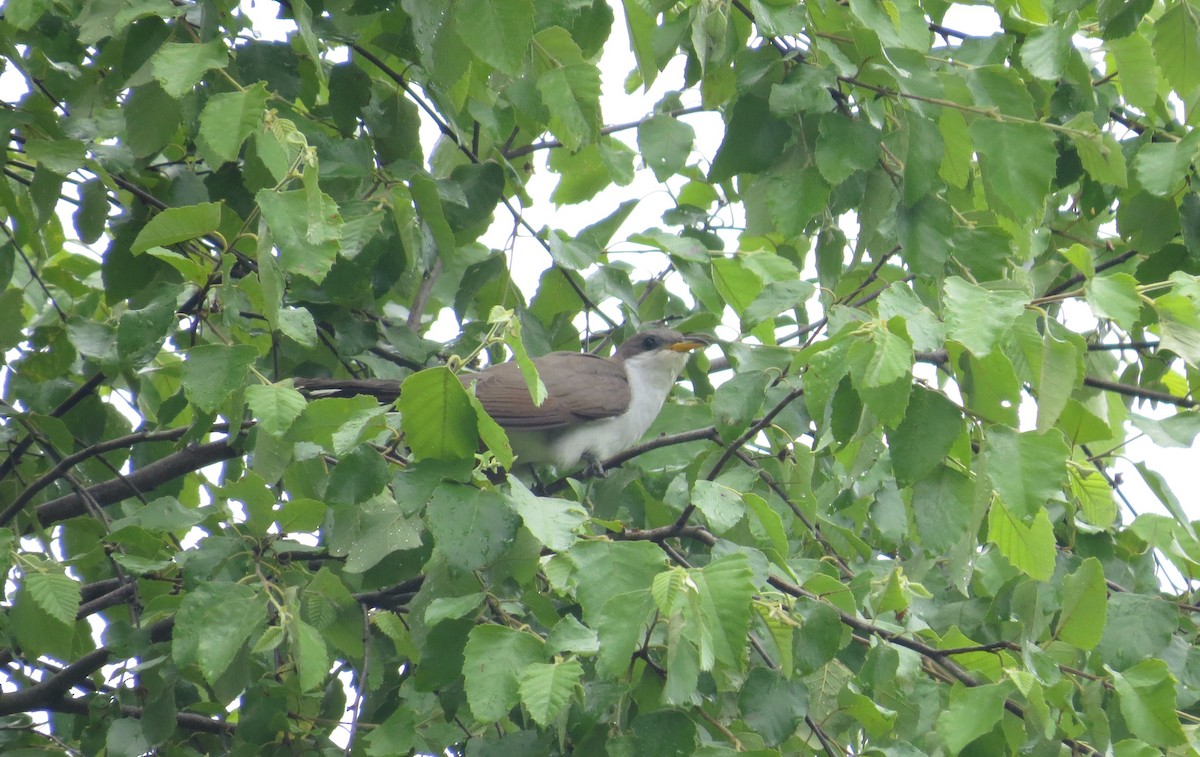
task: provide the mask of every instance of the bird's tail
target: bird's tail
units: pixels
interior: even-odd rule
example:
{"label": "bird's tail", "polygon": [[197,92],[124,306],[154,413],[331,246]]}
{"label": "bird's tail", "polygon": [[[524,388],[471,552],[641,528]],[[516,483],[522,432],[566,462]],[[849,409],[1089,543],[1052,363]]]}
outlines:
{"label": "bird's tail", "polygon": [[295,378],[294,383],[296,388],[305,395],[313,399],[329,397],[349,397],[363,395],[374,397],[381,403],[392,403],[400,396],[400,382],[387,379],[345,379],[323,378]]}

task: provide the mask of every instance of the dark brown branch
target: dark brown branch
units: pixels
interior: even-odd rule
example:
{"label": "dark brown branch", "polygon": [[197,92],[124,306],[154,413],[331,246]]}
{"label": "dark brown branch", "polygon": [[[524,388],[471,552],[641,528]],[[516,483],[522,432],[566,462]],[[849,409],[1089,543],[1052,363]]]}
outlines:
{"label": "dark brown branch", "polygon": [[1115,382],[1105,379],[1084,376],[1083,383],[1087,386],[1139,399],[1162,402],[1186,408],[1192,408],[1200,406],[1200,402],[1188,398],[1176,396],[1168,393]]}
{"label": "dark brown branch", "polygon": [[[1070,290],[1086,281],[1087,277],[1084,274],[1080,273],[1064,281],[1060,284],[1052,288],[1045,293],[1044,297],[1052,297]],[[1095,266],[1095,272],[1098,273],[1121,264],[1138,254],[1137,250],[1131,249],[1109,260]]]}
{"label": "dark brown branch", "polygon": [[826,539],[822,535],[818,524],[811,520],[793,500],[785,489],[764,469],[741,450],[734,452],[742,462],[755,471],[759,477],[789,508],[797,519],[806,527],[828,556],[835,561],[843,575],[849,577],[854,575],[850,567]]}
{"label": "dark brown branch", "polygon": [[[112,654],[109,649],[102,647],[84,655],[77,660],[44,680],[11,692],[0,693],[0,715],[6,715],[39,710],[54,709],[55,704],[64,700],[72,688],[83,683],[93,674],[107,664]],[[164,641],[170,638],[174,623],[173,618],[157,622],[150,629],[150,639],[155,642]]]}
{"label": "dark brown branch", "polygon": [[[216,720],[196,713],[182,712],[177,712],[175,716],[176,723],[179,727],[192,731],[217,735],[224,735],[232,733],[235,729],[234,725],[226,721]],[[45,709],[56,712],[87,715],[93,712],[89,703],[91,697],[63,698]],[[143,708],[135,706],[121,704],[120,708],[122,716],[140,719],[144,712]]]}
{"label": "dark brown branch", "polygon": [[[84,399],[92,394],[96,389],[106,378],[105,373],[97,372],[75,390],[55,408],[50,412],[50,416],[56,418],[61,417],[71,410]],[[6,477],[15,467],[24,453],[34,442],[32,437],[27,436],[15,445],[11,452],[0,465],[0,479]]]}
{"label": "dark brown branch", "polygon": [[[707,481],[714,481],[731,458],[741,452],[741,448],[771,423],[774,418],[794,400],[803,395],[803,389],[793,389],[761,418],[752,424],[737,438],[727,445],[721,455],[711,469],[706,477]],[[684,508],[674,525],[680,529],[684,528],[697,507],[692,503],[688,503]]]}
{"label": "dark brown branch", "polygon": [[[1186,397],[1180,397],[1164,392],[1116,382],[1096,377],[1085,376],[1082,381],[1083,385],[1093,388],[1112,392],[1142,400],[1157,401],[1175,405],[1180,407],[1189,408],[1200,406],[1200,402]],[[919,362],[938,364],[944,364],[948,362],[948,354],[945,349],[929,351],[919,351],[914,353],[915,359]]]}
{"label": "dark brown branch", "polygon": [[[49,471],[33,481],[21,493],[0,515],[0,524],[7,523],[40,491],[63,475],[66,470],[90,458],[140,443],[150,442],[177,441],[192,430],[182,426],[181,428],[138,432],[97,443],[70,455],[64,457]],[[227,430],[227,424],[215,424],[212,430],[220,432]]]}
{"label": "dark brown branch", "polygon": [[1129,342],[1105,343],[1089,343],[1086,348],[1091,351],[1144,350],[1157,349],[1160,343],[1156,341],[1131,341]]}
{"label": "dark brown branch", "polygon": [[[706,440],[717,441],[719,436],[714,425],[669,435],[664,434],[649,440],[612,457],[602,462],[601,467],[606,470],[616,467],[640,455],[653,450],[673,445]],[[566,486],[567,477],[563,477],[548,484],[543,489],[544,493],[549,494],[559,491]],[[574,477],[581,478],[587,478],[587,473],[581,471]]]}
{"label": "dark brown branch", "polygon": [[716,544],[717,539],[714,535],[702,526],[687,525],[681,526],[677,523],[669,525],[650,529],[627,529],[623,532],[612,534],[611,539],[618,541],[649,541],[660,543],[666,539],[679,537],[692,539],[705,544],[710,547]]}
{"label": "dark brown branch", "polygon": [[754,423],[741,435],[727,446],[721,457],[717,461],[706,477],[710,481],[714,481],[728,462],[742,446],[754,438],[757,434],[770,425],[774,418],[789,405],[804,394],[802,387],[792,390],[760,419]]}
{"label": "dark brown branch", "polygon": [[[239,451],[233,448],[227,440],[198,445],[191,445],[162,459],[149,464],[125,476],[100,483],[88,488],[86,493],[101,506],[108,506],[124,499],[142,494],[178,477],[213,464],[240,455]],[[83,496],[73,493],[42,504],[35,509],[37,520],[44,526],[87,513],[87,505]]]}

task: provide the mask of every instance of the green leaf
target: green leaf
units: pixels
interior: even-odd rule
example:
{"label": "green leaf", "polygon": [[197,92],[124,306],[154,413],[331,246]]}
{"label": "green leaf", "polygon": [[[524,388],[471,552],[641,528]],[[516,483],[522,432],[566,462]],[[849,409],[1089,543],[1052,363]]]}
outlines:
{"label": "green leaf", "polygon": [[67,626],[74,626],[81,599],[81,590],[80,583],[72,579],[63,572],[50,568],[46,571],[30,571],[25,574],[24,587],[29,595],[46,614]]}
{"label": "green leaf", "polygon": [[468,390],[467,397],[475,413],[479,437],[495,457],[500,466],[510,471],[514,463],[514,455],[510,441],[504,429],[488,414],[476,395]]}
{"label": "green leaf", "polygon": [[829,201],[831,192],[830,186],[815,167],[807,167],[800,170],[790,170],[765,176],[761,180],[767,194],[766,199],[767,206],[777,230],[786,237],[800,236],[812,221],[821,216]]}
{"label": "green leaf", "polygon": [[558,265],[570,270],[583,270],[596,263],[600,258],[602,251],[594,245],[584,241],[570,238],[565,232],[558,230],[550,231],[548,238],[550,255]]}
{"label": "green leaf", "polygon": [[1124,154],[1119,143],[1111,133],[1097,131],[1089,114],[1080,114],[1070,125],[1090,132],[1087,136],[1072,134],[1073,142],[1083,167],[1096,181],[1121,187],[1127,186],[1127,172]]}
{"label": "green leaf", "polygon": [[94,179],[83,182],[79,187],[80,204],[73,216],[74,225],[80,240],[86,244],[92,244],[100,238],[104,231],[108,217],[109,205],[107,190],[101,180]]}
{"label": "green leaf", "polygon": [[472,714],[481,722],[496,722],[504,718],[519,701],[519,676],[528,666],[542,662],[543,641],[532,634],[497,625],[478,625],[471,630],[464,650],[463,671],[463,683]]}
{"label": "green leaf", "polygon": [[862,724],[868,733],[878,737],[884,737],[893,731],[898,717],[898,713],[880,705],[869,698],[850,689],[843,689],[838,696],[838,703],[840,707]]}
{"label": "green leaf", "polygon": [[200,127],[196,143],[201,156],[214,168],[237,159],[242,145],[247,138],[258,129],[262,122],[269,93],[263,84],[260,82],[244,90],[215,95],[209,99],[200,115]]}
{"label": "green leaf", "polygon": [[765,371],[747,371],[733,376],[716,389],[711,406],[714,423],[723,441],[730,442],[746,431],[763,404],[771,378]]}
{"label": "green leaf", "polygon": [[969,129],[980,158],[981,171],[989,200],[1000,210],[1019,223],[1026,223],[1041,215],[1055,170],[1057,154],[1053,134],[1047,129],[1037,125],[1004,122],[983,118],[975,121]]}
{"label": "green leaf", "polygon": [[[249,586],[229,583],[204,583],[185,595],[177,612],[173,635],[172,649],[179,667],[197,663],[207,682],[214,683],[224,674],[243,645],[260,629],[265,626],[267,614],[266,602]],[[221,629],[221,633],[214,633],[212,629]]]}
{"label": "green leaf", "polygon": [[580,534],[580,528],[589,517],[587,511],[577,503],[557,498],[535,496],[516,477],[509,477],[508,503],[521,517],[524,525],[537,540],[547,548],[556,552],[566,551],[575,544]]}
{"label": "green leaf", "polygon": [[605,604],[618,595],[648,590],[654,576],[663,570],[665,561],[662,551],[652,544],[641,542],[579,541],[564,555],[575,568],[576,594],[584,612],[584,619],[591,627],[599,628],[599,622],[605,618]]}
{"label": "green leaf", "polygon": [[306,498],[299,498],[280,503],[277,519],[281,533],[305,533],[314,531],[320,527],[326,513],[326,507],[324,503],[318,500]]}
{"label": "green leaf", "polygon": [[1073,342],[1065,339],[1060,341],[1047,329],[1043,335],[1042,343],[1041,368],[1038,385],[1037,430],[1044,431],[1053,428],[1065,408],[1068,401],[1080,382],[1078,366],[1080,361],[1079,351]]}
{"label": "green leaf", "polygon": [[972,172],[974,144],[965,120],[961,112],[952,108],[946,108],[941,111],[938,123],[944,146],[944,153],[938,173],[942,179],[952,186],[963,188]]}
{"label": "green leaf", "polygon": [[248,372],[257,356],[257,348],[244,344],[228,346],[219,344],[193,346],[187,353],[187,359],[183,364],[181,379],[186,397],[204,413],[215,413],[227,399],[244,388]]}
{"label": "green leaf", "polygon": [[1081,471],[1074,466],[1068,467],[1070,490],[1087,522],[1101,528],[1110,528],[1116,520],[1117,510],[1112,488],[1104,476],[1098,471]]}
{"label": "green leaf", "polygon": [[1153,0],[1100,0],[1097,4],[1097,16],[1103,31],[1103,37],[1109,41],[1128,35],[1135,30],[1144,16],[1154,5]]}
{"label": "green leaf", "polygon": [[563,662],[551,663],[532,663],[519,673],[519,691],[521,701],[536,723],[544,727],[555,721],[573,699],[583,699],[583,688],[580,683],[583,673],[583,667],[575,659]]}
{"label": "green leaf", "polygon": [[1195,62],[1200,59],[1200,24],[1193,9],[1181,3],[1170,5],[1154,24],[1153,48],[1160,68],[1170,84],[1181,97],[1188,100],[1192,99],[1200,85],[1200,75]]}
{"label": "green leaf", "polygon": [[764,172],[776,164],[792,131],[788,123],[771,113],[767,100],[751,95],[746,95],[739,98],[732,108],[723,140],[712,163],[708,178],[713,183],[725,181],[739,174]]}
{"label": "green leaf", "polygon": [[642,122],[637,128],[637,143],[644,162],[652,171],[658,181],[662,182],[683,170],[691,151],[696,132],[690,125],[677,118],[664,114],[659,114]]}
{"label": "green leaf", "polygon": [[908,143],[904,166],[904,202],[908,205],[914,205],[935,190],[937,185],[938,171],[945,154],[943,137],[937,125],[927,119],[915,117],[909,119],[907,125]]}
{"label": "green leaf", "polygon": [[1178,608],[1156,596],[1118,592],[1109,597],[1107,617],[1102,637],[1096,652],[1106,663],[1116,668],[1125,669],[1151,657],[1161,657],[1172,642],[1178,623]]}
{"label": "green leaf", "polygon": [[1055,633],[1058,639],[1081,649],[1089,650],[1095,648],[1102,636],[1107,613],[1107,589],[1101,564],[1095,557],[1088,557],[1078,569],[1064,580],[1060,612]]}
{"label": "green leaf", "polygon": [[404,380],[396,405],[401,414],[401,421],[407,443],[417,459],[431,458],[445,460],[469,460],[473,458],[477,445],[478,437],[476,415],[464,388],[454,373],[444,367],[435,367],[412,374]]}
{"label": "green leaf", "polygon": [[883,322],[871,322],[867,327],[869,340],[859,339],[852,344],[850,352],[850,376],[866,407],[887,426],[894,427],[903,419],[911,389],[913,356],[912,344],[907,338],[892,332]]}
{"label": "green leaf", "polygon": [[[753,572],[746,556],[741,553],[732,553],[716,559],[699,571],[690,570],[689,574],[698,592],[699,621],[704,625],[701,634],[700,656],[701,670],[713,669],[719,674],[731,675],[743,667],[747,653],[746,641],[751,610],[751,599],[755,589]],[[706,644],[711,644],[711,651],[706,651]],[[724,671],[731,667],[735,671]]]}
{"label": "green leaf", "polygon": [[132,718],[120,718],[113,721],[107,732],[105,744],[105,754],[114,757],[137,757],[154,751],[144,735],[142,723],[138,719]]}
{"label": "green leaf", "polygon": [[787,311],[799,309],[803,312],[803,305],[811,297],[815,290],[814,284],[799,279],[769,282],[748,306],[743,314],[743,323],[747,329],[752,329],[760,323]]}
{"label": "green leaf", "polygon": [[333,505],[355,505],[365,502],[383,491],[391,477],[392,473],[383,457],[377,450],[366,444],[354,445],[349,453],[342,455],[328,478],[326,498]]}
{"label": "green leaf", "polygon": [[459,33],[467,40],[488,40],[488,44],[472,45],[470,49],[474,55],[493,67],[515,77],[521,71],[534,29],[534,9],[531,0],[464,0],[455,10]]}
{"label": "green leaf", "polygon": [[426,608],[424,619],[426,626],[431,628],[443,620],[461,618],[476,611],[484,602],[486,595],[481,592],[458,597],[438,597],[432,600]]}
{"label": "green leaf", "polygon": [[948,754],[957,754],[973,741],[992,730],[1004,714],[1004,702],[1012,686],[1007,683],[992,684],[970,687],[955,683],[951,689],[947,708],[936,718],[936,734],[945,743]]}
{"label": "green leaf", "polygon": [[709,262],[711,256],[707,248],[697,239],[664,232],[657,229],[653,229],[630,235],[629,242],[648,245],[684,261],[703,263]]}
{"label": "green leaf", "polygon": [[1146,434],[1156,445],[1164,447],[1191,448],[1200,430],[1200,412],[1194,411],[1180,411],[1173,415],[1160,419],[1154,419],[1135,414],[1131,415],[1129,419],[1136,428]]}
{"label": "green leaf", "polygon": [[748,492],[742,495],[744,502],[749,510],[754,516],[755,521],[762,530],[770,547],[762,547],[769,557],[782,567],[789,550],[787,536],[781,517],[761,496]]}
{"label": "green leaf", "polygon": [[928,390],[918,385],[913,385],[903,420],[886,434],[897,484],[907,486],[919,481],[938,466],[965,429],[965,422],[960,409],[941,393]]}
{"label": "green leaf", "polygon": [[[1135,107],[1144,112],[1149,112],[1154,109],[1158,99],[1157,93],[1159,88],[1159,70],[1154,57],[1154,52],[1148,39],[1140,33],[1133,33],[1120,39],[1108,39],[1104,45],[1112,57],[1122,95]],[[1129,3],[1119,2],[1120,7],[1131,7],[1144,3]],[[1109,0],[1100,4],[1116,4]],[[1144,4],[1147,8],[1151,3]]]}
{"label": "green leaf", "polygon": [[248,404],[260,427],[268,433],[281,437],[287,432],[308,404],[302,395],[288,384],[256,384],[248,387],[246,395]]}
{"label": "green leaf", "polygon": [[778,672],[757,666],[750,673],[738,693],[738,704],[745,717],[746,723],[755,733],[761,736],[766,745],[774,747],[780,745],[794,733],[808,711],[808,691],[802,682],[786,680]]}
{"label": "green leaf", "polygon": [[1018,569],[1037,580],[1049,580],[1053,574],[1056,554],[1053,530],[1045,510],[1039,510],[1029,526],[1020,521],[1000,502],[993,502],[988,515],[988,540],[996,545],[1001,553]]}
{"label": "green leaf", "polygon": [[[548,167],[561,177],[550,197],[556,205],[575,204],[590,200],[615,183],[624,187],[631,182],[634,173],[633,152],[622,143],[611,137],[601,137],[598,142],[587,144],[576,151],[554,150],[547,162]],[[597,250],[592,256],[598,255],[599,245],[581,234],[579,242],[587,248]]]}
{"label": "green leaf", "polygon": [[1056,81],[1062,77],[1074,51],[1072,40],[1073,30],[1057,25],[1048,25],[1029,35],[1022,45],[1020,54],[1022,63],[1035,77],[1047,81]]}
{"label": "green leaf", "polygon": [[1133,166],[1139,182],[1149,193],[1163,197],[1171,197],[1181,190],[1190,172],[1190,166],[1198,151],[1197,141],[1193,138],[1187,138],[1178,141],[1154,142],[1143,145],[1138,151]]}
{"label": "green leaf", "polygon": [[519,524],[516,514],[507,506],[503,495],[493,491],[482,491],[473,487],[446,481],[435,490],[428,505],[426,519],[437,552],[443,555],[451,569],[468,573],[490,565],[507,551],[515,535]]}
{"label": "green leaf", "polygon": [[130,249],[135,255],[157,246],[165,246],[205,236],[217,230],[220,226],[221,214],[221,204],[208,202],[198,204],[165,209],[157,214],[142,228]]}
{"label": "green leaf", "polygon": [[415,549],[422,545],[422,523],[419,518],[407,516],[401,506],[384,498],[377,498],[358,506],[356,512],[355,532],[345,564],[345,570],[349,573],[364,573],[393,553]]}
{"label": "green leaf", "polygon": [[150,60],[151,69],[154,76],[168,95],[177,98],[190,92],[208,70],[225,68],[228,62],[228,54],[222,39],[215,38],[206,43],[200,44],[166,42],[156,51]]}
{"label": "green leaf", "polygon": [[712,279],[722,298],[737,314],[742,315],[747,308],[761,292],[763,285],[759,276],[745,266],[739,259],[722,257],[712,259]]}
{"label": "green leaf", "polygon": [[1060,494],[1066,475],[1066,462],[1069,452],[1061,433],[1056,430],[1019,433],[1006,427],[992,426],[987,431],[984,453],[987,459],[989,479],[1000,497],[1021,518],[1038,513],[1053,498]]}
{"label": "green leaf", "polygon": [[654,48],[655,17],[649,12],[640,0],[622,0],[624,15],[630,48],[633,53],[644,90],[648,90],[655,80],[660,69],[656,62],[656,56]]}
{"label": "green leaf", "polygon": [[747,510],[739,492],[725,485],[713,481],[699,480],[693,485],[691,502],[705,517],[712,532],[718,537],[735,526],[742,518]]}
{"label": "green leaf", "polygon": [[1091,278],[1085,285],[1086,299],[1098,316],[1111,319],[1124,330],[1131,330],[1138,318],[1142,302],[1137,289],[1137,281],[1130,274],[1119,273]]}
{"label": "green leaf", "polygon": [[1172,292],[1162,295],[1152,302],[1158,315],[1161,338],[1160,346],[1164,349],[1168,349],[1193,366],[1200,366],[1200,315],[1197,311],[1197,303],[1183,295]]}
{"label": "green leaf", "polygon": [[881,136],[878,130],[864,121],[848,118],[839,114],[828,113],[822,115],[819,129],[820,133],[815,150],[816,164],[825,180],[832,186],[836,186],[847,179],[854,172],[871,168],[878,159]]}
{"label": "green leaf", "polygon": [[290,629],[291,643],[291,651],[296,667],[301,690],[310,691],[318,688],[329,674],[330,661],[325,640],[320,631],[298,618],[294,618]]}
{"label": "green leaf", "polygon": [[332,219],[340,220],[337,207],[328,196],[322,195],[321,210],[323,221],[319,226],[311,223],[309,197],[303,189],[281,192],[261,189],[255,198],[279,252],[279,261],[285,272],[299,274],[320,283],[332,267],[339,249],[337,226],[329,227],[323,220]]}
{"label": "green leaf", "polygon": [[534,56],[542,70],[537,79],[536,86],[543,103],[550,113],[548,129],[571,151],[599,138],[601,121],[599,96],[601,91],[600,73],[596,66],[584,60],[581,52],[566,30],[559,27],[551,27],[538,32],[534,37]]}
{"label": "green leaf", "polygon": [[1106,666],[1113,679],[1113,684],[1118,696],[1122,715],[1134,735],[1155,746],[1170,747],[1185,743],[1185,736],[1176,713],[1176,682],[1162,659],[1147,659],[1121,672]]}
{"label": "green leaf", "polygon": [[949,338],[958,341],[979,357],[987,355],[1023,311],[1030,298],[1025,292],[1011,289],[990,289],[970,283],[956,276],[947,277],[944,285],[945,307],[945,317]]}
{"label": "green leaf", "polygon": [[1191,519],[1161,474],[1140,462],[1135,462],[1134,466],[1150,490],[1164,507],[1180,525],[1187,529],[1194,540],[1196,535],[1191,524]]}

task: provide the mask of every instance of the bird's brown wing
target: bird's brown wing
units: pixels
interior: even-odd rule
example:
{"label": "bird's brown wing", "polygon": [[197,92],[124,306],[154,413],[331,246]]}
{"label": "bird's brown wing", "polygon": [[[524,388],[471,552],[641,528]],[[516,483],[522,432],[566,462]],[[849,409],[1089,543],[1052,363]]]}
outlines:
{"label": "bird's brown wing", "polygon": [[578,421],[600,419],[615,416],[625,411],[630,402],[630,390],[623,364],[586,353],[555,352],[536,359],[535,363],[549,396],[541,406],[534,406],[527,384],[515,362],[496,365],[478,373],[459,375],[468,388],[475,381],[477,395],[487,411],[498,423],[512,430],[553,430]]}

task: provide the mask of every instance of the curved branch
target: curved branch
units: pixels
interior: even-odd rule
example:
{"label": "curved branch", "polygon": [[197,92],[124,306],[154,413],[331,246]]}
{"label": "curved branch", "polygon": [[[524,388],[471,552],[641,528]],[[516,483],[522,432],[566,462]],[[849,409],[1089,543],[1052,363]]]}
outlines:
{"label": "curved branch", "polygon": [[[97,372],[78,387],[65,399],[49,413],[50,417],[59,418],[71,410],[85,398],[93,393],[96,389],[106,378],[104,372]],[[13,449],[0,465],[0,479],[6,477],[15,467],[24,453],[34,442],[33,438],[27,436],[15,445]]]}
{"label": "curved branch", "polygon": [[1184,397],[1178,397],[1168,393],[1120,383],[1099,378],[1084,376],[1083,383],[1087,386],[1139,399],[1162,402],[1186,408],[1193,408],[1200,406],[1200,402]]}
{"label": "curved branch", "polygon": [[[1097,377],[1085,376],[1082,380],[1083,385],[1099,390],[1108,391],[1142,400],[1163,402],[1185,408],[1191,408],[1200,407],[1200,402],[1189,398],[1176,396],[1165,392],[1117,382]],[[946,349],[930,351],[918,351],[913,354],[917,361],[939,365],[947,363],[949,359]]]}
{"label": "curved branch", "polygon": [[[62,458],[52,469],[29,484],[0,515],[0,523],[7,523],[40,491],[63,475],[65,471],[83,461],[102,454],[145,442],[177,441],[191,431],[189,427],[171,429],[137,432],[97,443]],[[215,424],[212,430],[219,432],[228,431],[228,424]],[[250,426],[249,421],[244,426]]]}
{"label": "curved branch", "polygon": [[[191,445],[162,459],[149,464],[126,475],[97,484],[85,490],[85,494],[103,507],[140,494],[181,476],[215,463],[238,456],[240,452],[231,446],[227,439],[200,445]],[[87,510],[85,496],[78,493],[72,493],[40,505],[34,510],[39,523],[44,526],[84,514]]]}
{"label": "curved branch", "polygon": [[[188,730],[217,735],[226,735],[232,733],[235,729],[235,725],[225,721],[216,720],[197,713],[176,712],[175,719],[177,725]],[[44,709],[58,712],[85,715],[91,713],[90,697],[65,698]],[[139,719],[143,717],[144,709],[140,707],[121,704],[120,709],[123,716]]]}
{"label": "curved branch", "polygon": [[[669,435],[663,434],[640,444],[601,462],[601,469],[606,470],[616,467],[640,455],[653,450],[678,444],[707,440],[715,442],[719,440],[719,435],[714,425]],[[568,477],[564,476],[546,485],[543,489],[543,493],[551,494],[565,488]],[[587,478],[591,475],[585,471],[580,471],[574,477],[581,479]]]}
{"label": "curved branch", "polygon": [[[36,710],[54,709],[54,705],[63,700],[72,688],[82,683],[107,663],[112,654],[108,648],[102,647],[84,655],[74,662],[44,680],[15,691],[0,693],[0,716]],[[164,641],[170,638],[174,622],[172,618],[157,622],[150,629],[150,637],[153,642]]]}

